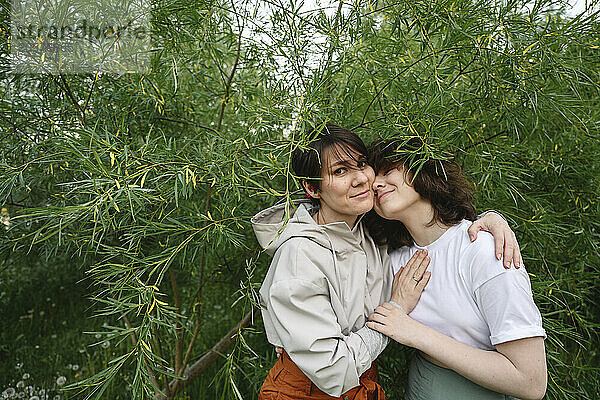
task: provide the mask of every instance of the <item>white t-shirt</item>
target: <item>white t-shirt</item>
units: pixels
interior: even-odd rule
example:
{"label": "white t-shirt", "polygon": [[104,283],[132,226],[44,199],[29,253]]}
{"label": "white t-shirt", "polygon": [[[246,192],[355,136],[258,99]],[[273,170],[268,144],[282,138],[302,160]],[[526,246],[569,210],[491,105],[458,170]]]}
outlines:
{"label": "white t-shirt", "polygon": [[467,233],[472,221],[464,221],[448,229],[443,235],[430,245],[423,247],[415,245],[401,248],[390,253],[394,273],[407,263],[411,256],[419,249],[427,249],[431,261],[428,267],[431,277],[415,308],[410,314],[412,318],[436,330],[461,342],[480,349],[493,350],[496,344],[518,339],[541,336],[546,337],[540,313],[533,300],[529,278],[524,267],[505,269],[500,261],[496,259],[493,236],[486,232],[479,232],[476,242],[471,242]]}

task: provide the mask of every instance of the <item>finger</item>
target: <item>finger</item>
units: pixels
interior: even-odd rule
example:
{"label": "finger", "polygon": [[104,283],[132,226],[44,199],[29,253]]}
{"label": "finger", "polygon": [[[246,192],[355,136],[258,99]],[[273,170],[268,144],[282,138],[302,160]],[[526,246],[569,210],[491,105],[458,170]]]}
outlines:
{"label": "finger", "polygon": [[474,241],[477,239],[477,233],[482,229],[481,225],[478,221],[474,221],[468,229],[468,234],[472,243]]}
{"label": "finger", "polygon": [[380,315],[387,316],[389,313],[389,309],[385,308],[384,305],[380,305],[375,309],[375,313],[382,314]]}
{"label": "finger", "polygon": [[396,273],[394,276],[394,280],[395,279],[401,276],[405,268],[402,266]]}
{"label": "finger", "polygon": [[513,259],[516,267],[517,269],[521,267],[522,265],[522,258],[520,250],[520,247],[516,238],[516,234],[515,236],[513,232],[513,235],[515,239],[515,247],[513,255]]}
{"label": "finger", "polygon": [[367,322],[366,325],[369,328],[379,332],[385,334],[385,330],[386,330],[384,325],[379,323],[373,322]]}
{"label": "finger", "polygon": [[422,292],[429,281],[431,276],[431,272],[428,271],[424,273],[423,276],[419,282],[416,286],[416,290],[420,293]]}
{"label": "finger", "polygon": [[372,315],[371,316],[369,320],[370,321],[380,323],[385,323],[387,317],[380,314],[376,313]]}
{"label": "finger", "polygon": [[496,258],[501,261],[504,247],[504,242],[505,242],[503,233],[501,232],[497,234],[493,234],[495,245],[495,250]]}
{"label": "finger", "polygon": [[387,302],[385,303],[384,303],[379,307],[381,307],[387,310],[387,311],[391,311],[396,309],[397,308],[393,305]]}
{"label": "finger", "polygon": [[407,263],[405,267],[406,270],[409,271],[413,269],[414,268],[414,264],[419,260],[422,254],[422,252],[423,251],[419,250],[417,251],[416,251]]}
{"label": "finger", "polygon": [[413,277],[414,277],[416,281],[418,281],[422,279],[422,277],[430,263],[430,257],[425,257],[414,273]]}
{"label": "finger", "polygon": [[393,283],[391,284],[396,285],[401,280],[405,269],[404,267],[400,267],[400,268],[396,273],[394,276]]}
{"label": "finger", "polygon": [[412,264],[407,263],[405,267],[403,268],[401,272],[395,280],[398,287],[402,287],[409,281],[411,276],[412,276],[410,267]]}
{"label": "finger", "polygon": [[414,276],[414,271],[427,255],[427,251],[425,250],[419,250],[416,254],[415,252],[416,258],[414,255],[411,259],[407,265],[408,272],[410,273],[410,277]]}
{"label": "finger", "polygon": [[504,268],[509,269],[513,260],[514,244],[514,239],[512,239],[511,235],[507,235],[505,239],[504,250],[503,259],[504,257]]}

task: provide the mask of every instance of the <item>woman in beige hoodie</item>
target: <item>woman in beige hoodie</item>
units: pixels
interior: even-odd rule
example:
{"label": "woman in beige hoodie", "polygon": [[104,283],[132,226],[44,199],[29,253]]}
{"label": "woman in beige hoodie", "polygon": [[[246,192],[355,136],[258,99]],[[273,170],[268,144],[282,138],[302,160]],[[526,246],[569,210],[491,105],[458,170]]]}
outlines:
{"label": "woman in beige hoodie", "polygon": [[[377,383],[377,372],[373,363],[387,343],[388,338],[364,325],[377,306],[390,299],[393,277],[390,262],[385,248],[376,245],[361,223],[362,215],[372,208],[374,196],[372,189],[375,173],[366,161],[367,150],[361,139],[351,131],[329,124],[321,131],[313,131],[315,138],[306,150],[297,148],[292,157],[292,167],[297,176],[306,177],[302,183],[309,199],[272,207],[259,213],[251,219],[259,244],[274,256],[260,291],[263,321],[269,342],[285,350],[270,372],[259,394],[259,399],[383,399],[383,392]],[[424,278],[421,284],[393,299],[410,313],[426,283]],[[403,271],[421,277],[428,262],[425,253],[417,255]],[[498,237],[512,234],[506,223],[499,216],[489,215],[479,221],[481,227],[487,221],[498,229]]]}

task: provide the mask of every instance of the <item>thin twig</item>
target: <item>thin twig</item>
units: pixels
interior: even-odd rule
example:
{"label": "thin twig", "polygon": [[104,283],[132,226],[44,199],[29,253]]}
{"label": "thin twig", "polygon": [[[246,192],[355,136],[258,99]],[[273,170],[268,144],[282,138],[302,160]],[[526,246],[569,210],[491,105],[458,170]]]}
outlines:
{"label": "thin twig", "polygon": [[[333,34],[335,35],[335,39],[339,39],[339,34],[338,30],[341,13],[343,5],[343,0],[340,0],[336,11],[333,29]],[[321,74],[325,74],[331,63],[333,56],[334,46],[333,39],[329,46],[327,58]],[[326,79],[325,86],[325,91],[328,101],[330,100],[331,84],[332,80],[332,76],[329,74]]]}
{"label": "thin twig", "polygon": [[[237,47],[236,54],[236,58],[226,84],[225,91],[225,96],[222,101],[221,108],[219,114],[217,126],[217,131],[220,131],[224,114],[225,108],[229,98],[232,81],[238,65],[240,57],[241,51],[241,40],[242,36],[243,28],[239,23],[239,18],[236,13],[236,19],[238,19],[238,25],[239,31]],[[232,2],[232,7],[234,7],[233,4]]]}
{"label": "thin twig", "polygon": [[[214,363],[218,360],[219,356],[225,353],[230,346],[234,343],[241,330],[250,325],[253,319],[253,313],[258,310],[253,308],[250,312],[247,313],[241,321],[224,336],[219,341],[197,361],[189,368],[187,376],[185,376],[183,380],[172,380],[170,384],[172,393],[174,396],[178,393]],[[158,395],[155,400],[166,400],[164,395]],[[178,386],[177,382],[181,382]]]}
{"label": "thin twig", "polygon": [[503,134],[505,134],[508,132],[505,130],[502,131],[497,133],[490,136],[479,141],[469,145],[465,147],[464,148],[463,150],[465,151],[472,148],[477,146],[483,143],[485,143]]}
{"label": "thin twig", "polygon": [[[157,349],[158,354],[160,358],[164,360],[164,354],[162,350],[162,346],[156,325],[152,326],[154,333],[154,338]],[[170,390],[170,386],[168,383],[168,376],[164,373],[163,372],[162,376],[165,383],[165,386],[164,386],[166,394],[168,398],[172,398],[172,395]]]}
{"label": "thin twig", "polygon": [[361,125],[365,120],[367,115],[372,105],[375,101],[388,86],[399,77],[408,70],[415,65],[426,59],[434,56],[440,53],[443,53],[448,51],[459,50],[465,47],[457,46],[441,50],[437,52],[432,52],[425,55],[416,60],[402,69],[384,84],[384,86],[379,89],[371,100],[364,113],[361,121]]}
{"label": "thin twig", "polygon": [[[160,395],[164,395],[160,391],[160,385],[154,374],[148,364],[147,366],[144,362],[149,378],[154,385],[157,390],[155,390],[155,397],[158,397]],[[120,314],[126,326],[130,331],[130,338],[133,347],[137,347],[137,338],[133,330],[130,322],[125,314]]]}
{"label": "thin twig", "polygon": [[96,73],[86,100],[85,102],[82,110],[85,116],[85,112],[89,103],[91,96],[95,87],[96,81],[97,83],[99,73]]}
{"label": "thin twig", "polygon": [[[181,316],[178,317],[176,322],[175,331],[175,341],[176,339],[175,348],[175,371],[181,371],[181,364],[183,356],[183,336],[181,320]],[[177,314],[181,315],[181,303],[173,265],[169,266],[169,276],[174,298],[175,306]]]}
{"label": "thin twig", "polygon": [[[59,74],[62,84],[62,86],[58,81],[59,85],[59,86],[67,95],[78,112],[78,116],[82,123],[85,128],[86,124],[86,120],[85,115],[81,107],[75,98],[65,77],[64,74]],[[64,84],[64,89],[63,87]]]}
{"label": "thin twig", "polygon": [[166,117],[161,117],[157,117],[158,121],[159,120],[172,122],[195,126],[203,129],[208,130],[218,135],[219,136],[221,136],[221,133],[217,130],[208,126],[204,125],[201,124],[194,121],[183,119],[177,119]]}

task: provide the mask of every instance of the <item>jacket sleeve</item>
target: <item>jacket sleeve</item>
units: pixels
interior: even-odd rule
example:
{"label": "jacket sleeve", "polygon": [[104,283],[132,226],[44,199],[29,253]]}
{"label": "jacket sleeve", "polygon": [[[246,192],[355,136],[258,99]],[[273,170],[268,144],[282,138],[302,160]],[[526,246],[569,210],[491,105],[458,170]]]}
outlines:
{"label": "jacket sleeve", "polygon": [[294,362],[319,389],[332,396],[338,396],[358,385],[360,375],[370,367],[372,360],[368,347],[360,336],[354,332],[344,335],[332,307],[327,283],[324,276],[318,277],[318,268],[301,252],[296,249],[280,250],[273,261],[281,263],[291,263],[290,267],[306,271],[306,274],[291,274],[288,279],[280,279],[274,282],[269,289],[266,304],[273,327],[282,343],[283,347]]}

